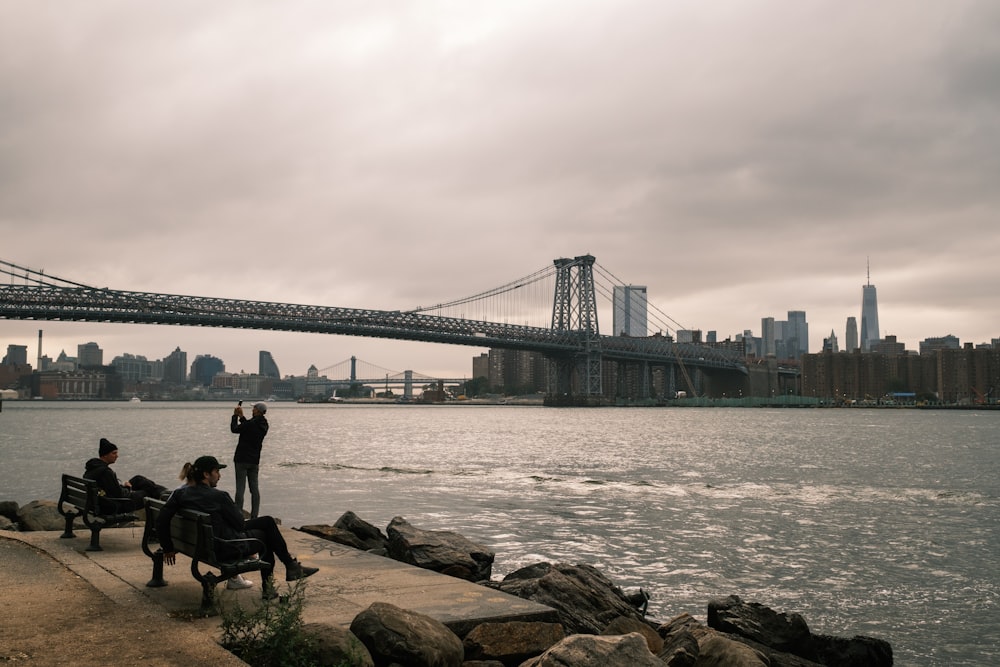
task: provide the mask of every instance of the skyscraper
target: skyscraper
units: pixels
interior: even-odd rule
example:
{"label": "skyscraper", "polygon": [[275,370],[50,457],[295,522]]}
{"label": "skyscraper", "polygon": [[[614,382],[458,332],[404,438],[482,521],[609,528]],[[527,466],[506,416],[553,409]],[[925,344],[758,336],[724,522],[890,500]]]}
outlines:
{"label": "skyscraper", "polygon": [[636,337],[647,337],[647,288],[643,286],[629,286],[615,286],[613,292],[613,335],[624,335]]}
{"label": "skyscraper", "polygon": [[176,347],[176,349],[163,359],[163,381],[181,384],[186,383],[188,366],[187,363],[187,353]]}
{"label": "skyscraper", "polygon": [[280,373],[271,353],[268,351],[261,350],[259,353],[259,375],[276,379],[280,379]]}
{"label": "skyscraper", "polygon": [[852,352],[859,348],[858,337],[857,317],[851,316],[847,318],[845,342],[845,351]]}
{"label": "skyscraper", "polygon": [[788,325],[784,333],[784,337],[788,344],[788,356],[793,359],[800,359],[802,355],[809,353],[809,342],[808,325],[805,311],[788,311]]}
{"label": "skyscraper", "polygon": [[879,340],[879,327],[876,290],[875,286],[870,283],[870,267],[869,267],[867,284],[863,286],[863,295],[861,319],[860,344],[863,352],[868,352],[872,350]]}
{"label": "skyscraper", "polygon": [[764,317],[761,322],[761,354],[766,357],[776,355],[776,323],[773,317]]}

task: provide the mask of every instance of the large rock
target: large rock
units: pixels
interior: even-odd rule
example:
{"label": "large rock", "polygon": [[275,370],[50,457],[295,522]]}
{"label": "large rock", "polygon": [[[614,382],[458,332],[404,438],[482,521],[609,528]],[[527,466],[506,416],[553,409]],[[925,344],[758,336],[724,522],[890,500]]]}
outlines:
{"label": "large rock", "polygon": [[[65,527],[65,519],[58,511],[56,502],[47,500],[35,500],[19,508],[17,518],[23,531],[63,531]],[[83,527],[82,520],[78,526]]]}
{"label": "large rock", "polygon": [[643,635],[647,642],[648,649],[654,654],[658,654],[663,649],[663,640],[657,632],[647,623],[632,617],[617,617],[610,622],[600,633],[602,635],[623,635],[637,632]]}
{"label": "large rock", "polygon": [[358,518],[355,513],[348,511],[343,514],[333,526],[322,524],[316,524],[301,526],[299,530],[340,544],[361,550],[383,552],[387,549],[388,539],[377,527]]}
{"label": "large rock", "polygon": [[474,582],[490,580],[495,553],[483,546],[475,543],[456,533],[449,531],[428,531],[415,528],[403,518],[396,516],[392,520],[387,528],[389,556],[399,561],[459,578]]}
{"label": "large rock", "polygon": [[571,565],[561,563],[553,564],[543,562],[522,568],[508,575],[500,582],[489,582],[489,586],[510,594],[548,606],[556,610],[559,619],[568,634],[597,634],[610,622],[620,616],[642,620],[642,613],[632,606],[622,591],[594,567],[585,564]]}
{"label": "large rock", "polygon": [[571,635],[548,650],[540,656],[524,662],[521,667],[663,667],[663,663],[648,650],[645,639],[640,633],[614,636]]}
{"label": "large rock", "polygon": [[376,602],[356,616],[349,629],[367,647],[376,667],[387,667],[393,664],[405,665],[409,667],[460,667],[464,657],[462,641],[439,621],[428,616],[400,608],[387,603]]}
{"label": "large rock", "polygon": [[708,611],[708,623],[713,629],[722,632],[767,656],[772,667],[811,667],[817,665],[826,665],[830,667],[890,667],[893,663],[892,647],[887,641],[863,636],[844,638],[810,633],[804,620],[797,614],[778,613],[757,603],[744,603],[737,595],[724,599],[710,601]]}
{"label": "large rock", "polygon": [[361,519],[353,511],[347,511],[335,522],[334,527],[352,534],[360,541],[364,544],[367,550],[372,550],[387,549],[388,545],[388,537],[377,527]]}
{"label": "large rock", "polygon": [[890,644],[883,640],[865,636],[855,636],[850,639],[819,634],[813,634],[813,640],[820,662],[825,665],[841,667],[891,667],[893,663],[893,652]]}
{"label": "large rock", "polygon": [[19,519],[17,517],[19,506],[16,501],[0,501],[0,516],[8,518],[11,522],[15,522]]}
{"label": "large rock", "polygon": [[6,516],[0,515],[0,530],[9,531],[17,531],[17,525],[8,518]]}
{"label": "large rock", "polygon": [[744,603],[738,596],[732,595],[726,598],[711,600],[708,604],[707,620],[709,627],[724,632],[738,635],[780,651],[792,653],[810,660],[816,660],[811,634],[805,620],[798,614],[779,613],[758,603]]}
{"label": "large rock", "polygon": [[657,632],[663,639],[663,646],[657,655],[668,667],[695,667],[700,653],[699,644],[695,633],[708,629],[686,612],[657,627]]}
{"label": "large rock", "polygon": [[302,626],[303,633],[312,643],[314,660],[317,667],[340,667],[344,665],[350,665],[354,667],[374,667],[373,659],[364,644],[352,633],[347,629],[340,626],[323,623],[307,623]]}
{"label": "large rock", "polygon": [[771,663],[759,652],[743,643],[735,641],[717,633],[712,633],[704,638],[699,645],[699,655],[696,667],[770,667]]}
{"label": "large rock", "polygon": [[526,660],[539,655],[565,637],[562,626],[555,623],[513,621],[500,623],[489,622],[478,625],[467,634],[463,642],[466,664],[471,660],[488,661],[496,661],[508,667],[516,667]]}

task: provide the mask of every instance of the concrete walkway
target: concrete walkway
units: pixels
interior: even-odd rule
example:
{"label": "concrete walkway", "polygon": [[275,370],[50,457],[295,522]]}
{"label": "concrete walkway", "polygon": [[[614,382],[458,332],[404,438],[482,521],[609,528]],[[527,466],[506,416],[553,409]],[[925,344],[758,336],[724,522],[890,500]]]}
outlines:
{"label": "concrete walkway", "polygon": [[[461,637],[479,623],[517,620],[558,622],[555,613],[551,608],[479,585],[405,564],[334,543],[299,531],[282,527],[281,531],[292,553],[305,565],[320,567],[319,572],[306,580],[303,621],[349,626],[355,616],[376,601],[385,602],[438,619]],[[4,535],[27,543],[48,554],[114,601],[129,605],[145,603],[159,608],[165,616],[189,619],[195,626],[213,637],[220,636],[218,617],[201,618],[198,613],[202,587],[190,574],[190,559],[178,554],[177,565],[164,567],[167,587],[151,588],[146,586],[152,575],[152,562],[141,550],[142,528],[136,527],[111,528],[101,531],[101,552],[88,552],[89,531],[76,531],[76,539],[61,539],[59,531],[8,533]],[[238,600],[245,608],[260,600],[260,577],[258,573],[244,575],[255,583],[253,588],[237,591],[227,590],[222,583],[215,590],[221,606]],[[274,572],[279,592],[285,592],[284,567],[279,563]]]}

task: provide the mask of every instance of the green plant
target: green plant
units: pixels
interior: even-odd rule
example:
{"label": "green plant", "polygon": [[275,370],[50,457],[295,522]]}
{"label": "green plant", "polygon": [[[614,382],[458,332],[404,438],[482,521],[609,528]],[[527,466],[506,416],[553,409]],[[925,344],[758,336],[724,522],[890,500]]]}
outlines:
{"label": "green plant", "polygon": [[313,667],[317,664],[312,643],[303,630],[302,612],[304,604],[305,583],[301,580],[289,587],[288,595],[265,601],[255,608],[246,609],[237,601],[232,607],[220,608],[222,619],[222,643],[225,648],[253,667]]}

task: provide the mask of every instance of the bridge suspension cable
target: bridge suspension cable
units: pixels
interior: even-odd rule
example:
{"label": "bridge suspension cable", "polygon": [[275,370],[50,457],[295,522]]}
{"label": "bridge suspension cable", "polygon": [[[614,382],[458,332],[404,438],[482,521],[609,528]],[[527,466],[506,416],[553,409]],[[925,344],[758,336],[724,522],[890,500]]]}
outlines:
{"label": "bridge suspension cable", "polygon": [[10,277],[10,283],[14,284],[15,279],[24,281],[24,284],[33,284],[38,286],[59,287],[65,287],[69,286],[96,289],[91,286],[81,283],[53,276],[47,276],[44,271],[21,266],[4,260],[0,260],[0,273],[4,274]]}
{"label": "bridge suspension cable", "polygon": [[[595,283],[595,289],[598,289],[609,301],[613,302],[613,286],[625,286],[629,284],[616,276],[607,269],[599,264],[594,264],[599,276],[608,282]],[[659,328],[674,334],[679,329],[683,330],[688,328],[672,318],[660,309],[654,304],[647,302],[647,308],[654,311],[653,323]]]}
{"label": "bridge suspension cable", "polygon": [[447,309],[477,301],[491,298],[502,295],[549,278],[555,273],[555,269],[550,266],[539,270],[522,278],[477,294],[448,302],[426,307],[419,306],[407,313],[423,313]]}

